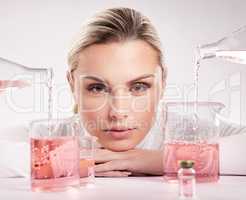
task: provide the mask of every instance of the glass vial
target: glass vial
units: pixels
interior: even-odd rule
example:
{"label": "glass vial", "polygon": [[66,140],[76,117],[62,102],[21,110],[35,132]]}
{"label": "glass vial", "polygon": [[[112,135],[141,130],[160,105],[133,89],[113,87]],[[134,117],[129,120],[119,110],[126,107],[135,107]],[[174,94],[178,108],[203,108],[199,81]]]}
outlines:
{"label": "glass vial", "polygon": [[196,195],[196,189],[195,170],[193,169],[194,163],[194,161],[188,160],[183,160],[181,161],[180,162],[180,168],[178,172],[179,186],[179,198],[182,199],[195,199]]}

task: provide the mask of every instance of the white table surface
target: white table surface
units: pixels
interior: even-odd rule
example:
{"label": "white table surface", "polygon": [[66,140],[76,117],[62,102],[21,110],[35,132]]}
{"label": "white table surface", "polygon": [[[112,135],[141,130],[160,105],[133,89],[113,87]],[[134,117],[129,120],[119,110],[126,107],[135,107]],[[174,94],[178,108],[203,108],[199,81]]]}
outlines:
{"label": "white table surface", "polygon": [[[26,200],[77,200],[77,199],[84,200],[124,200],[129,199],[138,200],[177,200],[178,186],[177,184],[164,182],[162,177],[129,177],[125,178],[96,178],[94,187],[89,188],[83,187],[76,189],[69,190],[61,192],[34,192],[30,191],[29,180],[22,178],[0,178],[0,200],[11,200],[15,199]],[[220,177],[220,181],[216,183],[203,183],[197,184],[197,194],[200,200],[246,200],[246,176],[242,177],[230,176]]]}

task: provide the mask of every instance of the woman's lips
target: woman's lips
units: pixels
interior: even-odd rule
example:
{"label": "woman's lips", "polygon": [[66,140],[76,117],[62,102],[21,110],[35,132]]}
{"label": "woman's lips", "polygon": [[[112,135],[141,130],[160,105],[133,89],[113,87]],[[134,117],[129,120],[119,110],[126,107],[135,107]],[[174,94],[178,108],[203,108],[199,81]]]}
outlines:
{"label": "woman's lips", "polygon": [[134,129],[135,131],[135,128],[131,128],[129,129],[113,129],[105,130],[106,133],[111,135],[114,139],[125,139],[131,134]]}

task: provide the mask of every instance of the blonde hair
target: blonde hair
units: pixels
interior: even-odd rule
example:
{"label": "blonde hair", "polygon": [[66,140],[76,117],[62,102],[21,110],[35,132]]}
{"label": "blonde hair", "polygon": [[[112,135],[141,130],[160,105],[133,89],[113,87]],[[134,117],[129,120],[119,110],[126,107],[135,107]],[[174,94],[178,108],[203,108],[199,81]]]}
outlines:
{"label": "blonde hair", "polygon": [[83,27],[81,32],[78,36],[77,40],[75,40],[74,44],[69,52],[68,57],[68,63],[70,68],[70,72],[76,69],[78,65],[78,56],[85,48],[94,44],[103,44],[113,42],[120,42],[130,40],[142,40],[146,42],[157,52],[158,56],[158,61],[160,66],[162,70],[162,76],[164,83],[166,80],[166,68],[163,63],[163,55],[161,49],[161,43],[157,33],[154,27],[148,18],[144,16],[139,12],[133,9],[129,8],[111,8],[99,13]]}

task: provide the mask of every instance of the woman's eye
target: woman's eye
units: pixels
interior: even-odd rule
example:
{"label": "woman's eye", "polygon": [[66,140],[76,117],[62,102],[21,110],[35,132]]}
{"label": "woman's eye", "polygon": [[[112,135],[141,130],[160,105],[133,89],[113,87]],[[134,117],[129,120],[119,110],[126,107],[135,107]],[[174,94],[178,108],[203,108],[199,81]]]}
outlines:
{"label": "woman's eye", "polygon": [[134,93],[140,93],[144,92],[150,88],[151,87],[150,84],[141,82],[139,82],[134,84],[133,84],[130,89],[131,92]]}
{"label": "woman's eye", "polygon": [[108,91],[107,87],[103,84],[98,83],[96,84],[91,84],[87,87],[87,91],[89,91],[91,93],[95,94],[99,94],[108,92]]}

